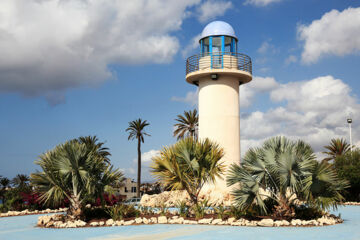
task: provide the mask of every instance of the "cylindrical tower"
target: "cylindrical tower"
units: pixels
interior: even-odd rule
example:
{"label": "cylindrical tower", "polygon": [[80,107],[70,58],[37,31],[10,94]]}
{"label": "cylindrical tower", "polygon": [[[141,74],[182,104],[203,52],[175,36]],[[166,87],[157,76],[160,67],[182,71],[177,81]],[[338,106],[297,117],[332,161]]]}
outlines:
{"label": "cylindrical tower", "polygon": [[[240,126],[239,85],[246,83],[252,80],[252,64],[249,56],[237,52],[238,40],[233,29],[228,23],[221,21],[215,21],[208,24],[203,31],[199,42],[201,51],[200,54],[189,57],[186,63],[186,81],[199,87],[198,107],[199,109],[199,139],[208,138],[218,143],[225,150],[225,155],[222,161],[224,162],[227,170],[228,166],[233,163],[240,164]],[[223,191],[227,191],[225,179],[223,180],[218,179],[215,184],[216,190]]]}

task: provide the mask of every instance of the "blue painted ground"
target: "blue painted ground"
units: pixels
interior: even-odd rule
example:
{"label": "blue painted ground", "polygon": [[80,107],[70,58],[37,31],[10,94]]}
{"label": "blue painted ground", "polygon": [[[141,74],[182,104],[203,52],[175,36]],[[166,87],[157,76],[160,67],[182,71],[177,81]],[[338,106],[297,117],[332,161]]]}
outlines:
{"label": "blue painted ground", "polygon": [[108,227],[98,228],[62,229],[42,229],[34,227],[37,220],[37,215],[4,218],[0,218],[0,240],[64,240],[68,239],[83,240],[109,239],[114,240],[150,239],[150,240],[173,239],[237,239],[246,240],[250,239],[263,240],[275,239],[278,240],[360,240],[360,206],[347,206],[345,207],[340,207],[336,214],[340,212],[345,223],[332,226],[302,228],[298,227],[274,228],[246,227],[216,226],[182,225],[153,225],[131,226]]}

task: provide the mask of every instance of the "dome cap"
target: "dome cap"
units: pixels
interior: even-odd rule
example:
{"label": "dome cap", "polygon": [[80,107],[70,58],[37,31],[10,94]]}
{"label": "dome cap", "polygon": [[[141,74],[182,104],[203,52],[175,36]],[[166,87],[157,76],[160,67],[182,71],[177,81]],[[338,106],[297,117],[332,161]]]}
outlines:
{"label": "dome cap", "polygon": [[211,36],[216,36],[221,35],[234,37],[237,41],[237,38],[235,34],[235,32],[231,25],[223,21],[214,21],[206,25],[206,26],[203,30],[200,39],[202,39]]}

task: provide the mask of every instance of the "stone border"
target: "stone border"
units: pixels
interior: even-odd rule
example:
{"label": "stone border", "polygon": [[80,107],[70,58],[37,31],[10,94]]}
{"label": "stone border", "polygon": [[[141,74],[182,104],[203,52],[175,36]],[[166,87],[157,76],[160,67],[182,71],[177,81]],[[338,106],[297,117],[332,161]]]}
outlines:
{"label": "stone border", "polygon": [[360,206],[360,202],[346,202],[344,203],[340,204],[342,205],[353,205]]}
{"label": "stone border", "polygon": [[6,213],[2,213],[0,214],[0,218],[3,217],[21,216],[28,215],[34,215],[41,214],[54,213],[65,212],[69,209],[67,208],[61,208],[57,209],[53,209],[39,210],[29,211],[28,209],[21,211],[9,211]]}
{"label": "stone border", "polygon": [[234,218],[230,218],[226,220],[209,218],[201,219],[197,221],[193,220],[188,220],[178,216],[169,217],[163,216],[147,218],[136,218],[132,220],[124,221],[125,220],[115,221],[113,219],[109,219],[106,221],[95,221],[88,223],[80,220],[63,222],[61,219],[64,215],[58,215],[53,215],[39,216],[37,224],[38,227],[53,228],[77,228],[82,227],[123,226],[149,224],[188,224],[217,225],[242,226],[257,227],[255,226],[266,227],[284,227],[288,226],[303,227],[307,227],[333,225],[338,224],[343,222],[343,220],[332,215],[328,215],[317,219],[307,220],[294,219],[290,222],[285,220],[279,221],[275,221],[271,219],[263,219],[260,221],[250,221],[242,218],[238,220]]}

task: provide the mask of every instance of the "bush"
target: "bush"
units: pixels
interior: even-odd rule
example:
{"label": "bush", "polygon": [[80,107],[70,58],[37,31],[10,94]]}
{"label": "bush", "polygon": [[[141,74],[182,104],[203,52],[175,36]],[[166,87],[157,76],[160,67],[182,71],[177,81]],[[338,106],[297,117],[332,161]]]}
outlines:
{"label": "bush", "polygon": [[204,200],[202,201],[197,203],[193,205],[192,209],[195,215],[196,220],[197,219],[200,219],[204,217],[206,209],[209,207],[208,202],[208,200]]}
{"label": "bush", "polygon": [[295,206],[295,212],[296,218],[304,220],[310,220],[319,218],[323,216],[323,215],[322,211],[317,209],[318,208],[309,207],[305,205],[300,205],[302,206]]}
{"label": "bush", "polygon": [[178,201],[176,205],[176,206],[178,209],[180,217],[187,217],[189,214],[189,209],[186,203],[186,201]]}
{"label": "bush", "polygon": [[121,204],[119,205],[115,205],[107,209],[107,212],[114,221],[122,220],[125,218],[137,217],[140,216],[140,211],[136,209],[133,205],[127,205]]}
{"label": "bush", "polygon": [[83,217],[82,217],[84,221],[89,221],[93,219],[106,219],[110,218],[110,216],[107,208],[103,208],[99,207],[100,208],[85,208],[83,212]]}
{"label": "bush", "polygon": [[218,218],[220,219],[224,219],[228,214],[226,211],[227,209],[223,206],[218,206],[220,207],[216,207],[214,208],[215,212],[216,213]]}

